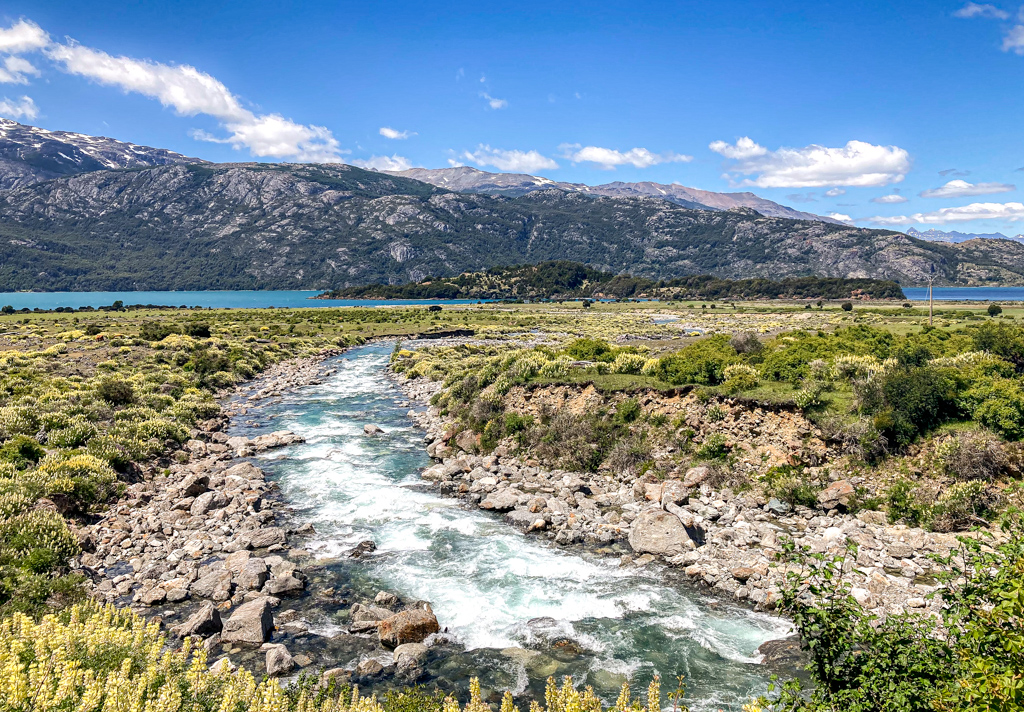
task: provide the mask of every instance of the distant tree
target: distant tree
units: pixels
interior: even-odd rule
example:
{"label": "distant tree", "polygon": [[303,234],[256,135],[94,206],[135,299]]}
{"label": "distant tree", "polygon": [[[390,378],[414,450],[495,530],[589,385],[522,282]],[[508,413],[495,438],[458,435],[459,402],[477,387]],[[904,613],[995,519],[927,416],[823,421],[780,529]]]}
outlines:
{"label": "distant tree", "polygon": [[987,311],[990,317],[995,317],[1002,313],[1002,307],[995,303],[993,303],[988,306]]}
{"label": "distant tree", "polygon": [[11,314],[15,313],[15,309],[10,305],[4,305],[0,311],[4,314]]}
{"label": "distant tree", "polygon": [[845,311],[852,311],[853,307],[852,303],[850,302],[843,302],[841,305],[841,309]]}

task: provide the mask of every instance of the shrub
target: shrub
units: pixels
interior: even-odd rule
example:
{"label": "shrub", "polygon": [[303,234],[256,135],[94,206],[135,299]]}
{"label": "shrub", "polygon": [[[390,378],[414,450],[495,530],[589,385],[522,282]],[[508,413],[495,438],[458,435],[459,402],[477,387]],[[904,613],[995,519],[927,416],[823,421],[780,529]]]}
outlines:
{"label": "shrub", "polygon": [[122,406],[135,402],[136,395],[132,384],[121,378],[114,376],[105,376],[99,382],[96,387],[97,395],[105,401],[115,406]]}
{"label": "shrub", "polygon": [[717,385],[723,381],[725,368],[736,361],[735,351],[729,346],[727,337],[723,335],[704,338],[686,347],[674,354],[663,357],[660,361],[657,374],[660,379],[669,383],[678,385],[685,384]]}
{"label": "shrub", "polygon": [[35,440],[23,435],[18,435],[0,447],[0,461],[13,464],[15,468],[21,470],[33,465],[43,458],[46,450]]}
{"label": "shrub", "polygon": [[851,302],[847,301],[848,302],[843,302],[841,305],[841,309],[844,311],[848,312],[852,311],[853,307],[853,305]]}
{"label": "shrub", "polygon": [[963,481],[976,480],[991,480],[1008,466],[1008,458],[999,440],[987,432],[961,432],[945,439],[936,447],[936,458],[946,474]]}
{"label": "shrub", "polygon": [[989,515],[996,502],[995,497],[988,491],[985,483],[980,481],[957,482],[943,492],[931,510],[931,525],[934,530],[947,532],[960,530],[979,525],[989,525],[983,518]]}
{"label": "shrub", "polygon": [[81,416],[73,419],[66,427],[54,430],[47,434],[47,444],[62,448],[72,448],[77,447],[85,443],[96,434],[96,427]]}
{"label": "shrub", "polygon": [[717,460],[724,459],[728,454],[730,449],[728,445],[726,436],[720,433],[712,433],[706,437],[703,443],[695,450],[694,454],[697,459],[710,460]]}
{"label": "shrub", "polygon": [[614,360],[614,351],[608,343],[600,339],[580,338],[572,341],[563,349],[563,352],[576,360],[589,361],[601,361],[610,362]]}
{"label": "shrub", "polygon": [[118,492],[117,475],[107,463],[91,455],[80,454],[67,457],[52,455],[44,459],[36,470],[26,473],[25,478],[39,489],[41,496],[65,498],[67,509],[82,509],[94,503],[105,501]]}
{"label": "shrub", "polygon": [[966,392],[962,400],[963,406],[971,411],[974,418],[987,427],[1009,440],[1019,440],[1024,438],[1024,390],[1016,379],[995,378],[985,380]]}
{"label": "shrub", "polygon": [[753,367],[746,364],[733,364],[726,367],[723,372],[724,380],[723,388],[730,393],[736,393],[756,388],[759,382],[757,370]]}
{"label": "shrub", "polygon": [[764,347],[757,334],[753,332],[742,332],[733,335],[729,342],[730,346],[734,349],[737,354],[743,354],[747,355],[760,353]]}
{"label": "shrub", "polygon": [[636,399],[631,398],[624,401],[617,407],[615,416],[617,422],[625,424],[631,423],[638,419],[641,414],[641,407],[639,403]]}
{"label": "shrub", "polygon": [[643,355],[625,352],[617,354],[613,366],[613,372],[621,374],[639,374],[647,360]]}
{"label": "shrub", "polygon": [[880,383],[887,408],[876,416],[875,427],[884,434],[891,443],[901,446],[911,443],[917,436],[959,414],[958,397],[958,385],[950,373],[950,369],[939,369],[928,367],[896,368],[885,374]]}
{"label": "shrub", "polygon": [[1002,313],[1002,308],[998,304],[992,303],[987,307],[987,312],[990,317],[995,317]]}
{"label": "shrub", "polygon": [[9,437],[20,434],[25,435],[32,435],[39,431],[39,418],[33,409],[25,407],[12,407],[0,407],[0,430]]}
{"label": "shrub", "polygon": [[69,559],[79,553],[78,541],[61,516],[52,510],[36,509],[8,518],[0,519],[0,566],[13,566],[37,573],[44,573],[66,564]]}
{"label": "shrub", "polygon": [[927,522],[931,514],[927,505],[919,501],[916,495],[916,488],[908,481],[904,479],[899,479],[888,489],[885,495],[886,508],[892,522],[903,521],[915,526],[920,525]]}

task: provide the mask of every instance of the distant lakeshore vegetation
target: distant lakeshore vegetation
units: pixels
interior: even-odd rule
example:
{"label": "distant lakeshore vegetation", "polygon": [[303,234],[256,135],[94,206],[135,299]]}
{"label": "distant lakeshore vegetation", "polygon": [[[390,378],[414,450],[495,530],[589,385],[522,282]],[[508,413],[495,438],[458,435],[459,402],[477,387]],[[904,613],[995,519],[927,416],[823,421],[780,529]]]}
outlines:
{"label": "distant lakeshore vegetation", "polygon": [[777,281],[762,278],[735,280],[722,279],[709,275],[695,275],[665,280],[658,280],[600,271],[573,261],[549,261],[533,265],[519,265],[491,268],[485,271],[464,273],[453,277],[427,277],[420,281],[398,285],[376,284],[342,288],[318,296],[323,299],[546,299],[611,298],[744,299],[888,299],[905,299],[900,284],[893,281],[855,278],[792,277]]}

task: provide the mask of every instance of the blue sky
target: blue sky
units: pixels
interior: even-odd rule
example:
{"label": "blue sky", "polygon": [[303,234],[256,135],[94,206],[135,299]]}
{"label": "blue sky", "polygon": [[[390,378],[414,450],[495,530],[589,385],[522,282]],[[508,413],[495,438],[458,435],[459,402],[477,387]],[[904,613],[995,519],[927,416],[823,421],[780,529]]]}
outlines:
{"label": "blue sky", "polygon": [[1024,167],[1020,122],[1024,68],[1024,12],[1019,5],[940,0],[891,2],[680,2],[500,3],[426,2],[65,3],[36,0],[0,4],[0,115],[52,129],[105,135],[219,161],[334,160],[379,167],[471,165],[486,170],[511,170],[584,183],[649,180],[719,191],[746,190],[810,212],[850,216],[858,225],[969,231],[1022,232]]}

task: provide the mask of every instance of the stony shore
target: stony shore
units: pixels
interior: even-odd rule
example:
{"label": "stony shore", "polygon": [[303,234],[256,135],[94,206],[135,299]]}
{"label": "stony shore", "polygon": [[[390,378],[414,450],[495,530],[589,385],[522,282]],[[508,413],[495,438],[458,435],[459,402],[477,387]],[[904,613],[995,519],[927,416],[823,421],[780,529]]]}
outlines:
{"label": "stony shore", "polygon": [[[692,467],[675,478],[653,483],[628,473],[588,473],[549,469],[511,454],[506,446],[500,446],[490,455],[477,455],[473,433],[460,432],[456,424],[442,417],[435,406],[408,413],[426,432],[427,451],[437,462],[422,474],[445,493],[462,498],[485,510],[503,513],[507,522],[560,545],[588,545],[609,554],[620,553],[623,566],[645,566],[657,560],[680,569],[696,584],[764,611],[774,609],[788,568],[776,562],[785,537],[815,553],[842,553],[849,541],[859,545],[855,571],[849,573],[854,595],[863,607],[882,616],[911,609],[936,613],[942,602],[928,595],[936,590],[934,555],[945,555],[958,545],[956,536],[887,523],[884,512],[843,513],[855,490],[849,481],[833,482],[819,497],[818,508],[796,507],[762,497],[711,488],[708,467]],[[786,423],[788,415],[752,414],[743,415],[756,422],[752,430],[768,450],[784,455],[786,440],[772,445],[772,432],[796,430],[824,456],[824,445],[815,439],[807,423]],[[395,377],[408,398],[426,406],[440,385],[436,383]],[[683,413],[688,404],[680,402],[675,406]],[[692,425],[701,427],[699,416]]]}
{"label": "stony shore", "polygon": [[[251,410],[293,389],[318,383],[335,372],[326,360],[342,351],[329,349],[318,356],[275,365],[257,379],[227,394],[221,415],[194,428],[183,450],[188,459],[161,469],[151,465],[100,520],[79,531],[84,550],[77,563],[95,600],[129,607],[166,625],[174,637],[200,636],[216,667],[244,664],[273,676],[288,675],[305,667],[328,670],[323,674],[366,683],[398,671],[412,670],[427,650],[422,641],[439,630],[436,619],[425,602],[405,602],[390,592],[380,592],[374,601],[356,602],[338,598],[336,590],[322,584],[324,566],[300,545],[315,532],[309,527],[292,531],[277,524],[286,506],[276,495],[276,488],[250,459],[253,455],[302,441],[302,437],[285,430],[250,438],[225,434],[230,418],[248,416]],[[301,612],[301,602],[313,598],[325,608],[348,604],[348,628],[319,645],[309,645],[313,636]],[[365,542],[349,554],[355,558],[373,550],[372,542]],[[342,669],[330,664],[341,657],[350,662]]]}

